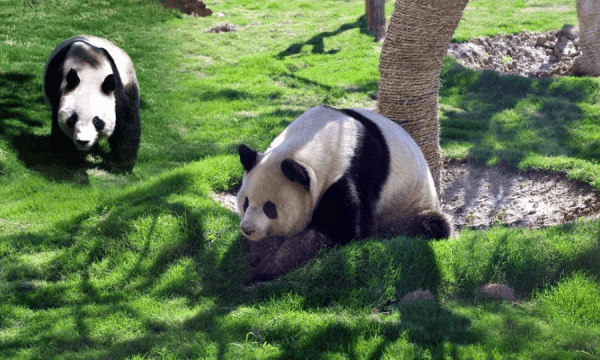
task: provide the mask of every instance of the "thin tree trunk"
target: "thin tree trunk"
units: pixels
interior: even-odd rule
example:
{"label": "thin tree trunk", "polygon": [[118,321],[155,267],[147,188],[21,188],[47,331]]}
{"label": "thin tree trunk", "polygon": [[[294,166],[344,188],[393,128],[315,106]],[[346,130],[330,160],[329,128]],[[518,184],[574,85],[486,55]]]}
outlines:
{"label": "thin tree trunk", "polygon": [[378,94],[378,111],[401,125],[415,140],[423,152],[430,168],[438,193],[440,192],[440,179],[441,159],[439,143],[440,139],[440,131],[438,109],[438,90],[440,86],[439,77],[443,58],[447,52],[446,48],[454,33],[468,0],[398,0],[383,44],[380,61],[380,82]]}
{"label": "thin tree trunk", "polygon": [[577,0],[577,9],[579,25],[579,39],[581,51],[581,56],[576,60],[574,72],[581,75],[585,75],[596,76],[600,75],[600,0]]}
{"label": "thin tree trunk", "polygon": [[385,0],[366,0],[366,11],[367,23],[369,30],[375,34],[375,39],[378,43],[385,35]]}

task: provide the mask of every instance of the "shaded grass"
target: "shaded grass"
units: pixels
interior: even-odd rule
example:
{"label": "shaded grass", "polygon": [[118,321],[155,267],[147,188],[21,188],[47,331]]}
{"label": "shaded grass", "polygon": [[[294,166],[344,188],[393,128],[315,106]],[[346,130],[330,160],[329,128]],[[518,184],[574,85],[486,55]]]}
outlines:
{"label": "shaded grass", "polygon": [[544,168],[559,171],[565,170],[568,176],[589,183],[597,189],[600,185],[597,174],[600,170],[597,160],[600,156],[600,124],[598,120],[600,116],[599,100],[600,84],[596,79],[567,77],[537,80],[510,75],[503,76],[491,71],[478,72],[466,69],[448,57],[442,68],[443,85],[440,91],[441,116],[440,123],[444,129],[442,142],[445,155],[449,157],[468,157],[477,162],[490,165],[499,163],[521,169],[528,168]]}
{"label": "shaded grass", "polygon": [[[191,18],[163,8],[155,1],[96,1],[10,0],[0,6],[0,278],[0,357],[28,359],[265,358],[269,359],[490,358],[593,358],[599,356],[598,288],[600,245],[599,221],[582,221],[540,230],[493,228],[488,231],[465,231],[456,239],[432,242],[400,237],[383,241],[374,239],[324,251],[306,265],[275,282],[248,287],[250,272],[237,218],[209,197],[210,191],[234,189],[243,175],[234,150],[241,141],[261,150],[294,118],[316,103],[375,108],[380,47],[366,30],[362,1],[291,2],[223,1],[206,5],[227,17]],[[598,80],[565,78],[538,81],[469,71],[447,58],[444,62],[440,95],[443,151],[448,157],[467,157],[486,164],[501,163],[518,168],[568,169],[570,177],[582,179],[598,189]],[[69,168],[47,154],[50,116],[41,96],[41,72],[47,56],[61,39],[81,33],[107,37],[130,53],[141,85],[143,132],[140,157],[133,174],[119,176],[92,169]],[[457,31],[455,41],[503,31],[558,29],[573,18],[574,4],[557,16],[548,1],[502,3],[472,0]],[[504,282],[516,288],[520,303],[481,303],[474,297],[477,287],[487,282]],[[429,289],[437,299],[431,303],[401,303],[400,298],[417,289]],[[213,34],[204,31],[225,21],[238,25],[237,33]],[[388,1],[388,17],[394,8]]]}

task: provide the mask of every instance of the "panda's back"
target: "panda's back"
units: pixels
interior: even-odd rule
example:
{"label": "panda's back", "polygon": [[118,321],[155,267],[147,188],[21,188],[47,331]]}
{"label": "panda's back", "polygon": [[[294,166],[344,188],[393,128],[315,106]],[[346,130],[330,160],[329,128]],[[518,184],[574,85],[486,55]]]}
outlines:
{"label": "panda's back", "polygon": [[[319,181],[319,197],[332,184],[344,176],[351,176],[348,171],[362,172],[366,169],[373,169],[373,164],[352,164],[357,161],[373,161],[372,157],[366,159],[355,152],[365,148],[367,144],[359,144],[360,141],[380,141],[384,143],[382,149],[385,153],[378,157],[384,178],[381,182],[379,195],[375,207],[375,216],[390,214],[412,214],[428,210],[437,210],[439,206],[436,190],[424,156],[416,143],[402,127],[381,115],[367,109],[352,109],[346,113],[324,106],[318,106],[310,109],[288,125],[280,135],[275,138],[265,153],[265,157],[273,157],[280,161],[285,158],[290,157],[313,168]],[[374,136],[369,131],[382,133]]]}
{"label": "panda's back", "polygon": [[316,190],[319,195],[342,176],[350,166],[361,130],[361,126],[359,122],[331,108],[323,106],[318,106],[310,109],[287,126],[281,134],[276,137],[265,152],[265,160],[271,156],[276,161],[281,161],[287,157],[309,166],[313,169],[319,182]]}

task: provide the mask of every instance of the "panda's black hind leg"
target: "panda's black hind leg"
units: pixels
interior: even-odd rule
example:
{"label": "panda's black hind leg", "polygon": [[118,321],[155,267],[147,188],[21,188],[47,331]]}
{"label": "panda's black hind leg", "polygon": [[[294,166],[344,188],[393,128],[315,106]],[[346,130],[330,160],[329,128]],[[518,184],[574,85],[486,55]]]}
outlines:
{"label": "panda's black hind leg", "polygon": [[412,237],[417,236],[427,239],[439,239],[452,236],[452,227],[450,217],[440,211],[428,211],[403,217],[399,217],[391,214],[378,219],[377,229],[375,235],[385,238],[403,235]]}
{"label": "panda's black hind leg", "polygon": [[134,88],[126,94],[122,89],[120,95],[115,94],[117,101],[116,109],[117,115],[117,120],[113,134],[108,140],[111,151],[106,160],[106,166],[109,171],[116,172],[131,172],[136,162],[141,138],[141,126],[139,112],[139,103],[137,89]]}

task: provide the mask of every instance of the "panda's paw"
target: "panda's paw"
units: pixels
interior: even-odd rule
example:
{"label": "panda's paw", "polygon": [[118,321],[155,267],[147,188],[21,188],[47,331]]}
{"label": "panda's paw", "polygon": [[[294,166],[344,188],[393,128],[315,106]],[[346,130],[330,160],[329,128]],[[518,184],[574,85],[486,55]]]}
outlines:
{"label": "panda's paw", "polygon": [[274,280],[277,276],[282,275],[277,270],[276,264],[274,262],[275,258],[275,254],[270,254],[261,260],[259,264],[256,266],[250,282],[256,283],[254,282],[262,282]]}
{"label": "panda's paw", "polygon": [[101,165],[99,167],[100,169],[111,173],[131,173],[133,170],[134,164],[128,163],[124,163],[116,161],[110,159],[106,159],[108,160],[103,161]]}
{"label": "panda's paw", "polygon": [[254,267],[258,266],[263,259],[268,256],[276,253],[280,249],[281,245],[285,240],[283,236],[272,236],[256,241],[248,241],[248,252],[250,265]]}
{"label": "panda's paw", "polygon": [[442,213],[434,212],[429,212],[431,213],[419,214],[422,230],[422,234],[418,234],[426,238],[440,239],[450,237],[452,234],[452,227],[447,215]]}

